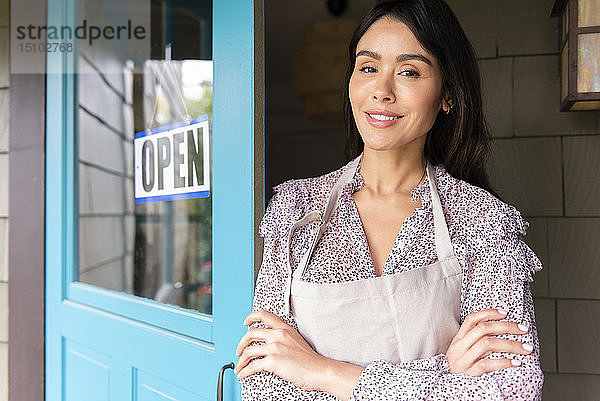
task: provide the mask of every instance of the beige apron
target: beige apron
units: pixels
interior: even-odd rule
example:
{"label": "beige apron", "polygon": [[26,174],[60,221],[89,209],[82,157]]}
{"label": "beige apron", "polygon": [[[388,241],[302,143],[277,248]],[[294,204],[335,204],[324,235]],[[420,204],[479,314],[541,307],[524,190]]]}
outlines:
{"label": "beige apron", "polygon": [[[459,328],[462,270],[453,251],[438,192],[434,167],[427,161],[427,175],[430,187],[434,218],[435,240],[438,262],[408,271],[373,278],[333,284],[317,284],[301,281],[301,277],[334,209],[337,205],[341,190],[354,177],[359,165],[360,155],[350,163],[333,188],[317,234],[308,251],[302,258],[292,277],[289,256],[287,262],[290,275],[286,290],[286,312],[290,308],[298,326],[299,332],[318,353],[329,358],[364,366],[379,358],[394,363],[428,357],[445,352]],[[288,237],[288,255],[293,230],[321,217],[320,211],[311,211],[291,227]]]}

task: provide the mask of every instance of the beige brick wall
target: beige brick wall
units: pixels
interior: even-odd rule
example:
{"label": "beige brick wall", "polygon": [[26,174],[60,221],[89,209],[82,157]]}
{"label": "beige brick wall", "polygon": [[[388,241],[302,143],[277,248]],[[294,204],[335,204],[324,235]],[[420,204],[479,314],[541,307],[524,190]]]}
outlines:
{"label": "beige brick wall", "polygon": [[8,401],[8,279],[8,201],[9,127],[9,61],[8,54],[9,32],[8,28],[9,22],[9,0],[0,0],[0,401]]}
{"label": "beige brick wall", "polygon": [[549,16],[554,0],[448,0],[474,45],[480,61],[487,117],[494,132],[494,153],[490,168],[491,178],[503,198],[517,207],[531,224],[525,239],[543,262],[545,269],[536,275],[533,289],[541,351],[541,362],[545,375],[543,401],[594,401],[600,399],[600,249],[597,245],[600,235],[600,111],[560,113],[559,108],[559,91],[558,20]]}

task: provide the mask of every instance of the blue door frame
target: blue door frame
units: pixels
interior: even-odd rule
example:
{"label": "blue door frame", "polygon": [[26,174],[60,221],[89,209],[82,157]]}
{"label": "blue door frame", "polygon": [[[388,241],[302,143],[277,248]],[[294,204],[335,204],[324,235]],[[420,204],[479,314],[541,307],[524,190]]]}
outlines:
{"label": "blue door frame", "polygon": [[[251,308],[254,284],[254,192],[255,188],[254,153],[254,26],[255,4],[250,0],[214,1],[213,8],[213,52],[214,74],[213,103],[213,284],[212,316],[135,296],[103,289],[74,281],[78,251],[77,246],[78,231],[75,129],[77,80],[74,53],[49,53],[47,58],[46,215],[46,400],[157,400],[162,399],[215,400],[217,373],[220,367],[235,360],[235,346],[246,330],[240,323]],[[48,0],[48,26],[61,26],[75,20],[78,5],[68,0]],[[239,400],[239,383],[229,369],[225,376],[225,400]]]}

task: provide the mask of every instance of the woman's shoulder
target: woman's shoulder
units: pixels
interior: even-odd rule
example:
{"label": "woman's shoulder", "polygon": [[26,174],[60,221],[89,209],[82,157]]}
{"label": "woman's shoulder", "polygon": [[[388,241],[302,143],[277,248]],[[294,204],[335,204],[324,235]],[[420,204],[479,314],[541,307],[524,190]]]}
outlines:
{"label": "woman's shoulder", "polygon": [[475,234],[480,237],[497,238],[505,236],[521,236],[526,235],[529,224],[514,205],[499,199],[487,190],[451,175],[442,165],[436,166],[441,199],[452,216],[461,226],[464,232]]}
{"label": "woman's shoulder", "polygon": [[522,216],[516,207],[499,199],[488,191],[482,188],[451,176],[444,169],[440,176],[440,187],[444,187],[447,200],[447,207],[450,211],[455,239],[466,245],[467,256],[486,261],[478,266],[487,278],[491,276],[495,270],[502,277],[513,277],[511,279],[532,282],[534,274],[542,269],[542,263],[532,249],[524,242],[522,237],[526,235],[529,224]]}
{"label": "woman's shoulder", "polygon": [[322,210],[328,199],[329,194],[335,183],[347,166],[347,164],[339,168],[318,176],[303,178],[296,178],[287,180],[273,187],[273,194],[269,202],[258,233],[263,236],[269,232],[276,234],[280,234],[286,232],[294,223],[307,213],[313,210]]}

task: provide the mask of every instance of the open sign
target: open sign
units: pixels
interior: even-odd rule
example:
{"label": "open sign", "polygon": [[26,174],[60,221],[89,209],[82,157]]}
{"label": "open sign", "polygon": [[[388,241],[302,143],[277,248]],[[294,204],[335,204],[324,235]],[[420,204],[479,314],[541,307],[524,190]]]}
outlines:
{"label": "open sign", "polygon": [[209,136],[209,125],[207,116],[201,116],[188,121],[182,122],[137,133],[134,140],[134,152],[135,174],[134,179],[136,203],[167,200],[208,197],[210,193]]}

